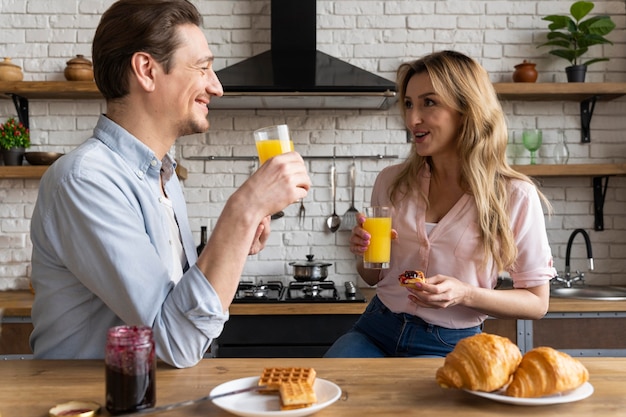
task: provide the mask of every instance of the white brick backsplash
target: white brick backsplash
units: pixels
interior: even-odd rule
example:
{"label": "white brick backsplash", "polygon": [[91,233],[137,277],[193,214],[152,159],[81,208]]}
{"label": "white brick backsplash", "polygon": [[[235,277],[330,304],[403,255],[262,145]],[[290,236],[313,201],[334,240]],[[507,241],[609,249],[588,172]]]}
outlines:
{"label": "white brick backsplash", "polygon": [[[526,59],[536,63],[539,74],[538,82],[565,82],[565,61],[548,54],[548,48],[536,48],[545,38],[548,23],[540,19],[543,15],[568,12],[571,0],[543,1],[389,1],[317,0],[317,49],[394,81],[397,65],[436,50],[455,49],[475,57],[489,71],[492,82],[510,82],[515,65]],[[180,139],[173,152],[190,174],[184,185],[191,225],[198,241],[201,225],[213,227],[227,199],[256,166],[252,161],[190,161],[188,156],[254,156],[251,131],[266,124],[289,123],[296,149],[304,155],[399,155],[399,159],[357,159],[356,208],[363,209],[368,203],[374,178],[383,167],[400,162],[410,149],[398,110],[395,106],[387,111],[277,110],[210,110],[210,132]],[[0,8],[0,56],[8,56],[23,69],[25,80],[62,80],[66,61],[80,53],[90,59],[92,37],[101,15],[114,0],[24,0],[3,2]],[[592,179],[588,177],[538,178],[543,191],[552,202],[555,212],[546,222],[557,269],[563,271],[566,243],[573,228],[584,228],[591,234],[596,270],[587,272],[584,247],[578,239],[573,250],[572,268],[585,271],[588,282],[626,284],[626,177],[610,177],[604,207],[605,231],[594,231]],[[284,218],[272,222],[272,234],[265,250],[249,259],[242,276],[246,279],[289,279],[293,271],[287,262],[304,259],[311,252],[316,259],[332,262],[329,272],[336,283],[351,280],[363,285],[354,270],[355,257],[347,250],[349,232],[328,233],[324,221],[332,211],[329,177],[330,159],[306,161],[314,185],[305,200],[306,220],[302,231],[297,224],[298,203],[286,207]],[[538,127],[544,131],[544,144],[539,152],[540,161],[550,164],[559,129],[565,132],[570,153],[569,163],[625,163],[626,157],[626,98],[596,103],[591,125],[591,144],[580,144],[579,104],[575,102],[503,102],[512,137],[507,155],[517,164],[529,163],[528,153],[520,144],[519,134],[524,127]],[[192,0],[203,14],[203,29],[215,57],[216,70],[270,48],[270,0]],[[31,243],[27,232],[38,186],[38,180],[5,180],[0,180],[0,289],[28,288]],[[31,100],[29,111],[34,150],[69,151],[91,135],[97,116],[107,110],[103,100]],[[590,66],[587,77],[588,82],[626,82],[625,2],[605,0],[595,2],[594,14],[610,13],[618,27],[609,37],[615,44],[592,48],[590,56],[606,55],[612,60]],[[337,213],[341,216],[349,206],[349,159],[338,159]],[[11,100],[0,100],[0,120],[16,115]]]}

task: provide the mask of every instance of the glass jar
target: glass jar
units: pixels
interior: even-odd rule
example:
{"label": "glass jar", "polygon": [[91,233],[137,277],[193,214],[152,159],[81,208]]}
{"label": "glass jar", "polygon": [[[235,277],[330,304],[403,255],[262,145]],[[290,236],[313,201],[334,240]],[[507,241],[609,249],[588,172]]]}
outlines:
{"label": "glass jar", "polygon": [[108,330],[105,354],[106,382],[106,407],[110,414],[114,415],[132,412],[147,408],[155,407],[156,399],[156,359],[155,348],[152,336],[152,328],[144,326],[117,326]]}

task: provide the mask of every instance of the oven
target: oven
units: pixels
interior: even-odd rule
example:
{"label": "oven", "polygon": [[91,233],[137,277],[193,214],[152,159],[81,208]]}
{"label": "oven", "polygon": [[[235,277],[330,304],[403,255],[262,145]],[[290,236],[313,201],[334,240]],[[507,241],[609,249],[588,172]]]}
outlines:
{"label": "oven", "polygon": [[[257,315],[232,315],[225,325],[222,333],[210,349],[214,357],[263,357],[268,358],[291,357],[322,357],[335,340],[349,330],[361,314],[259,314]],[[255,283],[243,281],[239,284],[233,303],[253,303],[257,304],[280,303],[322,303],[326,304],[339,303],[366,303],[366,298],[351,281],[339,286],[332,281],[321,280],[308,282],[291,281],[284,285],[281,281],[272,281]]]}

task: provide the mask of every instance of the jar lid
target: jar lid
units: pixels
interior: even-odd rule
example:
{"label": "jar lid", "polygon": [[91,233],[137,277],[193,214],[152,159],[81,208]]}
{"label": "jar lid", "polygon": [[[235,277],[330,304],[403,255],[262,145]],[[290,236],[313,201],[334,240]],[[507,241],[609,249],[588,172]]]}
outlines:
{"label": "jar lid", "polygon": [[67,61],[67,65],[85,65],[92,66],[92,64],[90,60],[86,59],[83,55],[79,54],[73,58]]}
{"label": "jar lid", "polygon": [[11,62],[11,58],[7,57],[4,57],[3,61],[0,61],[0,66],[14,67],[20,69],[21,69],[18,65],[14,64]]}
{"label": "jar lid", "polygon": [[59,404],[53,407],[49,411],[49,417],[56,417],[67,416],[76,417],[92,417],[99,413],[100,409],[100,404],[89,401],[70,401],[65,403]]}

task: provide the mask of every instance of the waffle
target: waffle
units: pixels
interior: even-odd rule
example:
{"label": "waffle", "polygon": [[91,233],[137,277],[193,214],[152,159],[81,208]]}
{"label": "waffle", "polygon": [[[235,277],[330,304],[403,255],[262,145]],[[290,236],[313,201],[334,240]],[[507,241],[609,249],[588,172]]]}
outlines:
{"label": "waffle", "polygon": [[281,385],[287,382],[308,384],[312,388],[317,374],[313,368],[307,368],[289,367],[287,368],[265,368],[259,380],[258,385],[267,387],[259,392],[269,393],[278,392]]}
{"label": "waffle", "polygon": [[317,402],[316,394],[311,384],[304,382],[285,382],[280,385],[279,390],[281,405],[281,410],[290,410],[308,407]]}

